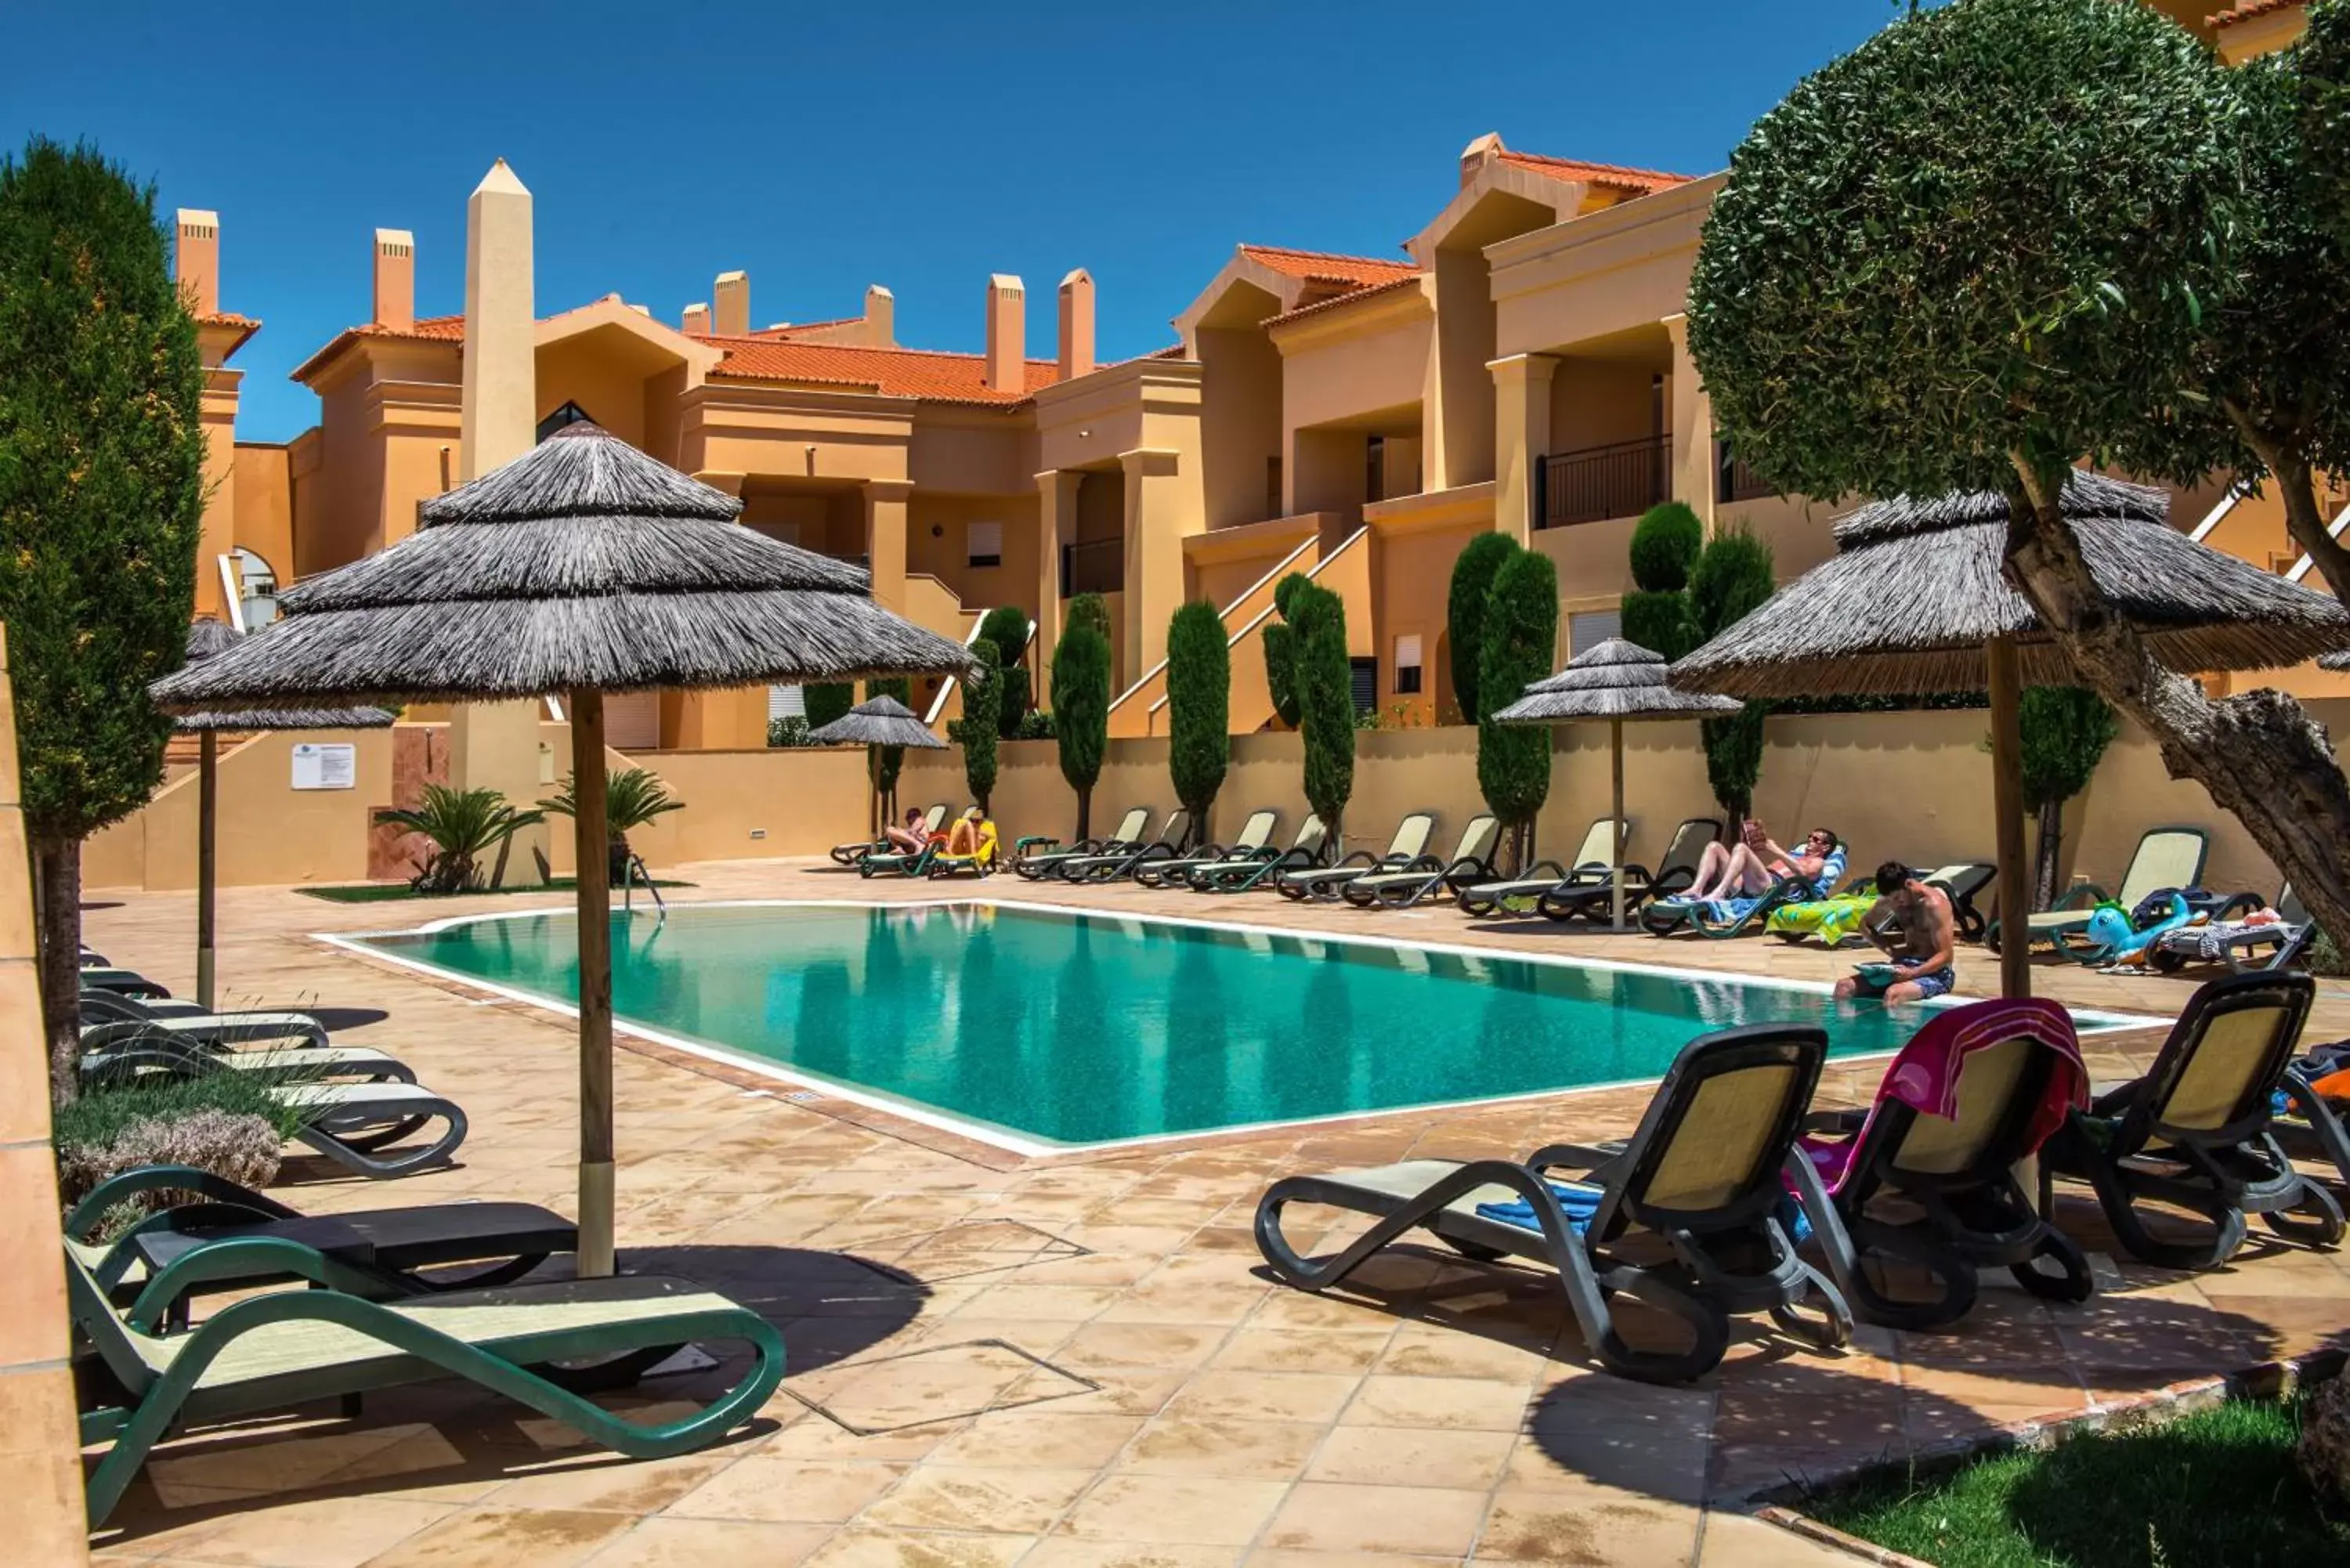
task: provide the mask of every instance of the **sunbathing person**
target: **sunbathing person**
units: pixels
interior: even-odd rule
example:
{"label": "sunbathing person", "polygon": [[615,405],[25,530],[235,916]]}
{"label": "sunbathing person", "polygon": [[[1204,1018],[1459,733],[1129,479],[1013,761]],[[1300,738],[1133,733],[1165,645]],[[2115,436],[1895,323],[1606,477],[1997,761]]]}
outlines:
{"label": "sunbathing person", "polygon": [[1837,1000],[1874,996],[1888,1002],[1916,1002],[1950,993],[1955,983],[1956,922],[1950,899],[1943,890],[1921,881],[1901,863],[1889,861],[1879,867],[1874,882],[1878,895],[1860,928],[1870,942],[1888,954],[1890,963],[1872,963],[1837,981],[1833,991]]}
{"label": "sunbathing person", "polygon": [[975,805],[967,809],[955,822],[945,848],[949,856],[967,857],[978,855],[983,843],[994,836],[991,825],[985,822],[985,815],[981,807]]}
{"label": "sunbathing person", "polygon": [[924,813],[919,808],[909,808],[902,825],[890,825],[885,828],[885,836],[895,851],[910,855],[920,854],[927,842],[927,836],[923,831]]}
{"label": "sunbathing person", "polygon": [[1754,819],[1744,822],[1740,843],[1727,847],[1719,843],[1708,845],[1700,857],[1696,880],[1675,902],[1712,903],[1761,898],[1778,878],[1802,881],[1819,897],[1828,896],[1844,869],[1845,857],[1835,835],[1831,830],[1814,828],[1806,836],[1801,849],[1791,853],[1773,841]]}

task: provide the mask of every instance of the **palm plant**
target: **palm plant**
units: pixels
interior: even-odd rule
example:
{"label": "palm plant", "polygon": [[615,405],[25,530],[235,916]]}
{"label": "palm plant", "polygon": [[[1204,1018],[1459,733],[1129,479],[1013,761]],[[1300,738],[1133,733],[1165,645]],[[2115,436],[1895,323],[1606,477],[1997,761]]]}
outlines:
{"label": "palm plant", "polygon": [[[608,771],[606,812],[612,880],[620,878],[629,856],[627,834],[653,821],[657,816],[683,808],[685,803],[671,794],[659,776],[645,768],[630,768]],[[537,804],[546,813],[567,817],[576,816],[575,775],[567,775],[558,794]]]}
{"label": "palm plant", "polygon": [[432,853],[412,883],[419,892],[455,893],[482,885],[478,863],[494,851],[501,852],[514,834],[546,819],[543,809],[516,809],[494,788],[459,790],[438,784],[427,784],[419,809],[380,809],[374,819],[379,823],[395,825],[425,836],[433,846]]}

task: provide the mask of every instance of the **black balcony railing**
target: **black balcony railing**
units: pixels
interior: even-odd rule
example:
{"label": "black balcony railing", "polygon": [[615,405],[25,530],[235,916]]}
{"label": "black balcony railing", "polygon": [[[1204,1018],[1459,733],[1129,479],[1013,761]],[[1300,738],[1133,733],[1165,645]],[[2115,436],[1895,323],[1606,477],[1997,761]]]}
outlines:
{"label": "black balcony railing", "polygon": [[1122,590],[1125,550],[1122,536],[1068,544],[1062,546],[1061,569],[1061,591],[1064,598],[1083,593],[1114,593]]}
{"label": "black balcony railing", "polygon": [[1534,524],[1539,529],[1638,515],[1670,497],[1671,440],[1668,434],[1544,456],[1538,464]]}

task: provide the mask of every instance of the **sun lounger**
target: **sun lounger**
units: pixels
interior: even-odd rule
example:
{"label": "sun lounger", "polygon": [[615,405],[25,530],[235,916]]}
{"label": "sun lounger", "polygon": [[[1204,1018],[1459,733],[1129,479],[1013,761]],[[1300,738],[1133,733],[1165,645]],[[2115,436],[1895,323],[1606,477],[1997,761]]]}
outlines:
{"label": "sun lounger", "polygon": [[78,971],[78,985],[86,992],[97,992],[159,1001],[171,999],[171,992],[167,988],[130,969],[84,963]]}
{"label": "sun lounger", "polygon": [[[1654,873],[1638,863],[1625,866],[1624,909],[1629,916],[1648,899],[1676,893],[1691,885],[1705,845],[1718,839],[1721,825],[1717,818],[1696,818],[1680,822],[1669,844],[1666,856]],[[1595,875],[1578,871],[1535,896],[1535,911],[1553,920],[1584,919],[1601,923],[1613,918],[1612,878],[1606,869]]]}
{"label": "sun lounger", "polygon": [[[140,1322],[183,1324],[189,1296],[254,1289],[296,1277],[266,1269],[216,1268],[183,1280],[183,1291],[140,1295],[153,1281],[153,1261],[170,1262],[187,1248],[244,1238],[284,1238],[321,1248],[334,1257],[373,1300],[492,1286],[517,1281],[550,1256],[577,1252],[577,1227],[560,1215],[536,1205],[497,1201],[432,1204],[307,1217],[275,1199],[213,1173],[186,1167],[151,1166],[116,1175],[93,1189],[65,1218],[66,1243],[118,1305],[140,1304]],[[180,1195],[183,1201],[154,1214],[105,1245],[85,1240],[117,1205],[135,1197],[158,1192]],[[484,1265],[459,1276],[421,1272],[462,1264]]]}
{"label": "sun lounger", "polygon": [[[375,1083],[413,1083],[416,1075],[407,1064],[388,1054],[359,1047],[278,1047],[242,1053],[163,1035],[148,1033],[83,1052],[78,1067],[84,1083],[122,1083],[148,1074],[186,1078],[216,1072],[244,1072],[276,1084],[347,1081]],[[98,1031],[84,1029],[84,1044]]]}
{"label": "sun lounger", "polygon": [[[235,1302],[185,1334],[157,1335],[134,1327],[115,1311],[88,1269],[68,1250],[69,1312],[119,1389],[81,1414],[81,1440],[106,1449],[87,1483],[87,1514],[93,1526],[107,1519],[157,1441],[172,1431],[454,1376],[525,1406],[630,1459],[667,1458],[707,1446],[754,1416],[781,1383],[783,1339],[762,1316],[687,1281],[659,1276],[621,1276],[445,1293],[383,1304],[333,1286],[348,1278],[328,1255],[283,1238],[252,1238],[196,1249],[181,1261],[192,1275],[209,1268],[265,1268],[329,1287],[280,1291]],[[649,1351],[700,1340],[747,1343],[756,1356],[733,1387],[690,1416],[650,1425],[632,1423],[559,1385],[548,1364]],[[150,1288],[165,1288],[173,1264]]]}
{"label": "sun lounger", "polygon": [[1355,851],[1334,866],[1292,869],[1279,873],[1273,880],[1274,890],[1295,902],[1312,899],[1336,900],[1346,884],[1367,874],[1405,870],[1423,857],[1436,821],[1430,813],[1412,813],[1402,818],[1385,852],[1377,856],[1367,850]]}
{"label": "sun lounger", "polygon": [[2161,934],[2149,952],[2150,963],[2159,972],[2173,973],[2197,963],[2223,964],[2233,973],[2283,970],[2299,961],[2315,937],[2316,928],[2300,897],[2287,882],[2272,907],[2282,919],[2274,924],[2245,925],[2241,918],[2262,907],[2263,901],[2255,894],[2239,894],[2214,911],[2208,923],[2179,928]]}
{"label": "sun lounger", "polygon": [[1201,846],[1188,855],[1158,856],[1149,852],[1137,861],[1131,872],[1133,881],[1149,888],[1187,886],[1193,871],[1223,862],[1253,864],[1260,852],[1267,847],[1279,821],[1279,814],[1272,810],[1257,810],[1247,818],[1240,834],[1227,846],[1211,844]]}
{"label": "sun lounger", "polygon": [[1213,894],[1236,894],[1255,889],[1287,870],[1317,865],[1326,842],[1326,829],[1318,815],[1310,814],[1287,848],[1276,852],[1268,846],[1238,858],[1231,857],[1193,870],[1188,883],[1194,891]]}
{"label": "sun lounger", "polygon": [[1951,901],[1958,936],[1964,941],[1981,941],[1987,930],[1987,919],[1974,900],[1997,878],[1997,866],[1987,862],[1963,862],[1943,866],[1920,872],[1918,879],[1941,889]]}
{"label": "sun lounger", "polygon": [[960,855],[950,853],[942,846],[931,858],[924,874],[932,879],[965,875],[983,878],[998,869],[999,836],[993,819],[983,819],[979,828],[979,841],[971,854]]}
{"label": "sun lounger", "polygon": [[1083,839],[1066,847],[1057,847],[1059,841],[1053,837],[1029,836],[1017,840],[1011,866],[1022,879],[1037,880],[1055,875],[1056,867],[1066,861],[1149,843],[1146,836],[1151,812],[1146,805],[1128,808],[1114,833],[1103,837]]}
{"label": "sun lounger", "polygon": [[1395,871],[1372,873],[1344,883],[1339,890],[1347,902],[1358,908],[1408,909],[1438,893],[1492,877],[1492,854],[1498,838],[1498,822],[1491,814],[1479,814],[1465,825],[1449,860],[1425,855],[1407,867]]}
{"label": "sun lounger", "polygon": [[[205,1011],[196,1004],[143,999],[124,992],[85,992],[81,999],[85,1046],[100,1050],[119,1040],[164,1036],[212,1045],[246,1044],[273,1041],[300,1042],[321,1048],[329,1044],[325,1027],[310,1013],[289,1011],[258,1010]],[[105,1031],[93,1040],[92,1030]]]}
{"label": "sun lounger", "polygon": [[855,864],[861,878],[869,878],[878,875],[892,875],[913,878],[926,877],[934,859],[943,853],[949,840],[946,833],[933,833],[917,853],[896,850],[870,853],[859,858]]}
{"label": "sun lounger", "polygon": [[1463,912],[1478,917],[1510,912],[1513,902],[1521,905],[1521,913],[1541,894],[1583,877],[1595,877],[1602,887],[1617,854],[1608,842],[1611,819],[1620,838],[1628,839],[1630,824],[1619,819],[1600,818],[1593,820],[1578,849],[1566,864],[1552,860],[1539,861],[1511,878],[1482,880],[1460,889],[1457,900]]}
{"label": "sun lounger", "polygon": [[[1935,1014],[1889,1064],[1872,1107],[1814,1118],[1804,1146],[1842,1223],[1817,1227],[1834,1277],[1862,1318],[1908,1331],[1939,1328],[1964,1317],[1977,1299],[1979,1268],[2005,1267],[2024,1289],[2042,1298],[2076,1303],[2093,1293],[2093,1274],[2080,1247],[2050,1224],[2014,1173],[2075,1110],[2087,1105],[2087,1078],[2070,1017],[2060,1005],[2043,1000],[1984,1001]],[[1879,1283],[1872,1258],[1922,1272],[1933,1286],[1929,1297],[1896,1296]]]}
{"label": "sun lounger", "polygon": [[2319,1075],[2297,1062],[2287,1067],[2278,1097],[2283,1104],[2274,1106],[2272,1127],[2281,1146],[2297,1159],[2330,1162],[2345,1192],[2350,1195],[2350,1129],[2343,1119],[2350,1111],[2350,1070],[2338,1069]]}
{"label": "sun lounger", "polygon": [[[1614,1150],[1556,1146],[1523,1161],[1414,1159],[1380,1168],[1280,1179],[1259,1202],[1254,1229],[1261,1252],[1283,1282],[1315,1293],[1339,1284],[1369,1259],[1421,1229],[1471,1259],[1528,1258],[1553,1267],[1587,1347],[1608,1371],[1648,1382],[1679,1382],[1703,1376],[1722,1359],[1732,1315],[1758,1312],[1831,1349],[1848,1338],[1851,1316],[1833,1284],[1800,1259],[1778,1216],[1788,1208],[1782,1173],[1809,1168],[1793,1155],[1794,1137],[1825,1057],[1825,1033],[1814,1026],[1764,1025],[1719,1032],[1687,1045],[1657,1091],[1633,1138]],[[1310,1260],[1294,1251],[1282,1228],[1288,1204],[1325,1205],[1376,1217],[1373,1226],[1333,1254]],[[1677,1351],[1634,1347],[1619,1334],[1608,1298],[1624,1295],[1679,1320],[1693,1343]],[[1804,1324],[1794,1309],[1815,1294],[1825,1310],[1818,1324]],[[1564,1186],[1549,1179],[1556,1168],[1591,1170],[1591,1179]]]}
{"label": "sun lounger", "polygon": [[[447,1161],[464,1140],[469,1127],[463,1111],[454,1103],[415,1083],[294,1083],[273,1085],[270,1094],[309,1117],[295,1139],[360,1176],[386,1179]],[[445,1125],[441,1136],[422,1145],[380,1158],[376,1151],[396,1145],[437,1119]]]}
{"label": "sun lounger", "polygon": [[[834,862],[844,867],[853,867],[867,855],[893,853],[896,847],[887,837],[876,840],[854,842],[833,846],[828,853]],[[921,831],[925,838],[941,831],[950,806],[942,802],[932,805],[925,813]]]}
{"label": "sun lounger", "polygon": [[[2084,962],[2102,961],[2106,955],[2101,948],[2074,939],[2083,936],[2098,904],[2116,901],[2126,910],[2133,910],[2147,898],[2166,888],[2187,889],[2199,884],[2208,854],[2208,836],[2204,829],[2189,826],[2165,826],[2147,830],[2137,844],[2117,895],[2109,895],[2101,886],[2086,885],[2069,889],[2052,909],[2029,916],[2027,941],[2050,943],[2060,952]],[[1991,921],[1983,939],[1991,950],[1997,953],[2003,937],[1998,921]]]}
{"label": "sun lounger", "polygon": [[[2296,1172],[2272,1130],[2273,1096],[2295,1095],[2287,1079],[2290,1063],[2315,993],[2314,981],[2305,973],[2262,973],[2225,976],[2205,983],[2190,999],[2144,1078],[2096,1094],[2087,1113],[2075,1113],[2048,1146],[2043,1162],[2043,1192],[2057,1175],[2088,1181],[2123,1247],[2144,1262],[2169,1268],[2204,1269],[2224,1262],[2245,1240],[2247,1214],[2258,1214],[2272,1231],[2289,1239],[2329,1249],[2339,1242],[2345,1228],[2343,1212],[2323,1187]],[[2211,1227],[2209,1241],[2185,1243],[2159,1239],[2146,1225],[2137,1206],[2150,1200],[2199,1214]]]}
{"label": "sun lounger", "polygon": [[[1681,898],[1653,899],[1641,913],[1641,925],[1653,935],[1664,936],[1684,928],[1708,939],[1728,939],[1766,923],[1771,914],[1784,906],[1814,901],[1835,895],[1837,879],[1843,877],[1849,859],[1849,845],[1839,844],[1828,853],[1818,877],[1809,878],[1792,877],[1774,877],[1761,896],[1700,901]],[[1843,889],[1847,896],[1873,881],[1871,875],[1855,877]]]}
{"label": "sun lounger", "polygon": [[1120,879],[1129,875],[1145,856],[1170,859],[1179,855],[1189,830],[1189,813],[1180,808],[1168,815],[1156,838],[1145,843],[1118,846],[1100,854],[1081,856],[1059,861],[1046,871],[1046,876],[1072,882],[1102,882]]}

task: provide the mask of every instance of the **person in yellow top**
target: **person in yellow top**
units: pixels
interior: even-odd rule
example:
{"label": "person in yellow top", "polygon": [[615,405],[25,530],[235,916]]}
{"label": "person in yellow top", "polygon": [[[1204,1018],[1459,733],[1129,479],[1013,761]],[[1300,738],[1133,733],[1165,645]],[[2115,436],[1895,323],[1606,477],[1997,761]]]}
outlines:
{"label": "person in yellow top", "polygon": [[966,810],[955,822],[944,851],[933,859],[933,874],[948,874],[965,868],[983,877],[994,869],[999,838],[997,826],[976,804]]}

